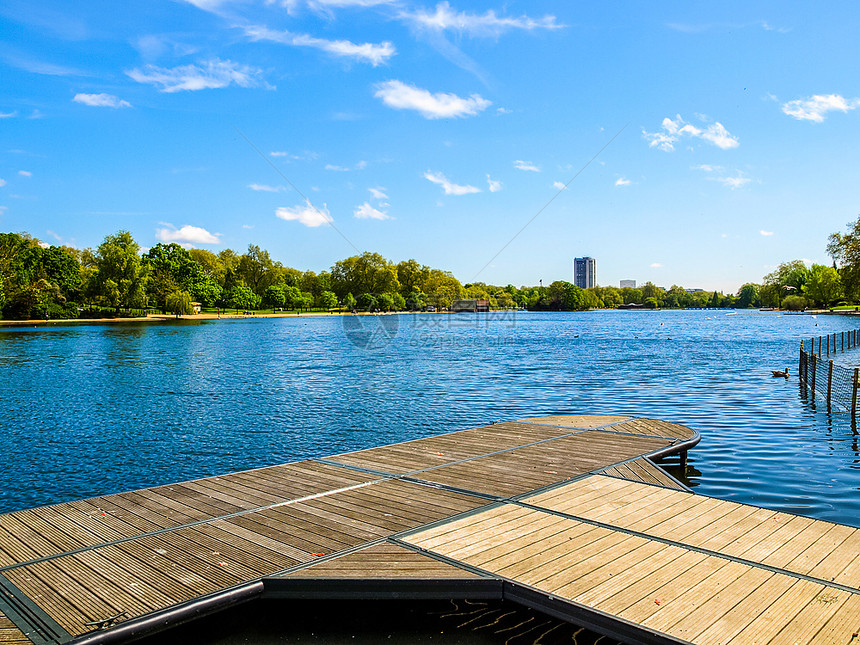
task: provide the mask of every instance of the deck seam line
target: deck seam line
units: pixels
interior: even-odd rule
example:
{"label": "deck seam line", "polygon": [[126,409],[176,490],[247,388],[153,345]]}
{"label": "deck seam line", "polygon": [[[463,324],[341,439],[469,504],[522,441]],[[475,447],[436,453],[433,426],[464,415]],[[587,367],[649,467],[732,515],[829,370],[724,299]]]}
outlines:
{"label": "deck seam line", "polygon": [[392,478],[380,478],[374,480],[289,500],[265,506],[242,510],[232,513],[165,528],[154,531],[139,533],[135,535],[62,552],[34,559],[0,567],[0,574],[16,569],[65,557],[96,550],[102,548],[122,544],[140,539],[171,533],[182,529],[191,528],[223,520],[228,520],[240,516],[304,502],[326,496],[331,494],[344,492],[386,481]]}
{"label": "deck seam line", "polygon": [[53,618],[33,601],[30,597],[4,576],[0,576],[0,611],[28,638],[36,645],[50,645],[56,643],[66,643],[72,640],[73,636]]}
{"label": "deck seam line", "polygon": [[860,588],[852,587],[833,581],[828,581],[823,579],[767,564],[753,561],[670,539],[651,535],[611,524],[527,503],[519,500],[509,502],[528,509],[545,513],[588,524],[597,527],[630,535],[695,552],[708,556],[718,557],[733,562],[806,581],[847,592],[856,595],[860,595]]}
{"label": "deck seam line", "polygon": [[[425,468],[408,471],[399,474],[371,469],[365,469],[370,474],[386,474],[392,477],[406,477],[447,467],[459,465],[487,457],[495,456],[521,449],[532,447],[559,440],[574,437],[589,432],[604,432],[596,429],[579,429],[578,431],[547,438],[507,448],[444,463]],[[654,451],[655,453],[659,451],[674,448],[679,439],[675,438],[627,433],[611,433],[610,434],[668,441],[669,445]],[[354,466],[328,458],[320,458],[315,460],[329,465],[346,467],[364,471],[365,467],[359,466]],[[562,426],[549,426],[559,428]],[[356,453],[343,453],[347,455]]]}

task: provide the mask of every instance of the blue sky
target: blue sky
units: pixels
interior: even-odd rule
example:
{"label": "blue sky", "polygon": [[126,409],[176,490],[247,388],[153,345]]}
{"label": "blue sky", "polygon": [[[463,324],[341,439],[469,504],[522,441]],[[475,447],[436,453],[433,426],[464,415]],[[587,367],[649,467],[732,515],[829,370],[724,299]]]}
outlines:
{"label": "blue sky", "polygon": [[0,231],[27,231],[47,243],[95,248],[107,234],[128,229],[143,247],[173,241],[215,251],[258,244],[287,266],[318,271],[362,250],[377,251],[393,261],[411,258],[453,272],[462,282],[526,285],[571,279],[573,256],[596,257],[598,283],[617,286],[620,279],[736,292],[745,281],[757,282],[780,262],[799,259],[827,264],[826,240],[860,215],[857,151],[860,147],[860,8],[855,3],[745,2],[618,2],[342,0],[209,0],[81,3],[4,0],[0,11]]}

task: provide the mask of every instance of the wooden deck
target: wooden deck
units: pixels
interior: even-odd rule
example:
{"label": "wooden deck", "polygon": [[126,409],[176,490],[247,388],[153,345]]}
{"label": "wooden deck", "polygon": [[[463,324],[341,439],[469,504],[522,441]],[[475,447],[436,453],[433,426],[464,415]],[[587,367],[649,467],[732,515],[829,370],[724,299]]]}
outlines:
{"label": "wooden deck", "polygon": [[506,598],[626,640],[668,643],[827,642],[847,643],[860,626],[860,530],[694,495],[648,459],[691,448],[699,437],[687,428],[662,421],[614,416],[573,416],[526,419],[340,455],[0,515],[0,643],[121,643],[255,598]]}

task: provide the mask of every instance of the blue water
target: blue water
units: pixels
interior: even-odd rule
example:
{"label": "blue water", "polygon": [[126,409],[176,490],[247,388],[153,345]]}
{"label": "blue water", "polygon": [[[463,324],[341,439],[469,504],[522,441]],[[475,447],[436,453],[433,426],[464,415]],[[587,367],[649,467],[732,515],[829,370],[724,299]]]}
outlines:
{"label": "blue water", "polygon": [[[777,313],[706,311],[481,314],[362,317],[312,317],[0,329],[0,512],[336,453],[482,425],[494,421],[549,414],[629,414],[663,419],[689,426],[702,434],[702,442],[690,454],[689,483],[703,494],[860,526],[860,438],[845,413],[814,408],[802,395],[796,376],[799,339],[860,327],[860,320],[836,316],[781,315]],[[791,368],[790,380],[771,378],[771,369]]]}

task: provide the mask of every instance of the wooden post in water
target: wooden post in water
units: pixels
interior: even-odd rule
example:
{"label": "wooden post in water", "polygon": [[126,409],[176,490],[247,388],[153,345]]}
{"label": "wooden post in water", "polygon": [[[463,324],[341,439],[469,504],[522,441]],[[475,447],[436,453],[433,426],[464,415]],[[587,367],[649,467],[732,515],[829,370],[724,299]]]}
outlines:
{"label": "wooden post in water", "polygon": [[836,354],[837,346],[837,334],[835,331],[833,334],[833,353]]}
{"label": "wooden post in water", "polygon": [[852,400],[851,409],[851,413],[852,421],[855,419],[857,406],[857,394],[858,386],[860,386],[860,368],[855,368],[853,375]]}
{"label": "wooden post in water", "polygon": [[829,360],[828,365],[827,393],[826,396],[826,403],[828,411],[830,411],[831,405],[832,388],[833,366],[833,360]]}
{"label": "wooden post in water", "polygon": [[819,337],[818,340],[818,354],[819,358],[820,358],[822,351],[821,347],[822,343],[822,337]]}
{"label": "wooden post in water", "polygon": [[844,331],[840,333],[840,348],[843,353],[845,350],[845,342]]}
{"label": "wooden post in water", "polygon": [[[811,398],[813,401],[815,396],[816,378],[816,370],[818,359],[813,353],[812,358],[812,371],[811,388],[810,395],[811,393]],[[819,345],[819,352],[820,350],[820,343]]]}
{"label": "wooden post in water", "polygon": [[805,355],[804,342],[805,341],[801,340],[800,345],[800,352],[798,370],[799,377],[801,384],[805,386]]}

